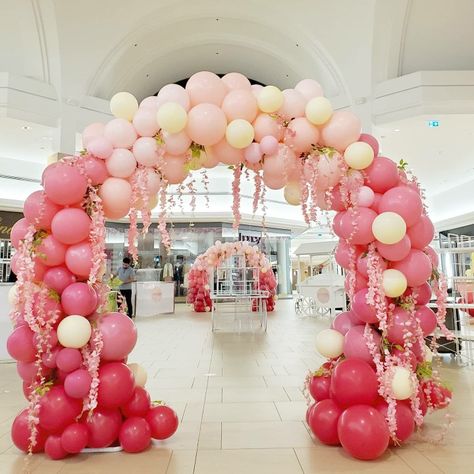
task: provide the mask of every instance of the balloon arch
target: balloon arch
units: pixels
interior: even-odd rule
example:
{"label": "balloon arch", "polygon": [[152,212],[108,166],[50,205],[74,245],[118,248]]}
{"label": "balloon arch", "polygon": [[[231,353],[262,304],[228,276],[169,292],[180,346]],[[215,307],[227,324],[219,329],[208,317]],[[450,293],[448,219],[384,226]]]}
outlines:
{"label": "balloon arch", "polygon": [[[150,445],[150,436],[162,440],[176,430],[176,416],[168,407],[151,407],[148,393],[143,388],[144,372],[125,360],[136,343],[136,327],[124,314],[107,308],[109,288],[103,281],[105,270],[105,219],[130,218],[129,253],[136,259],[138,232],[146,233],[151,225],[151,209],[159,205],[158,225],[165,247],[170,247],[166,214],[176,203],[176,193],[167,192],[172,185],[177,185],[180,205],[188,194],[192,210],[196,204],[194,171],[200,169],[204,186],[210,184],[206,170],[222,162],[233,169],[234,225],[239,227],[240,181],[242,176],[255,181],[254,211],[265,210],[265,188],[282,189],[289,204],[300,204],[307,224],[328,210],[336,211],[333,228],[340,239],[335,258],[346,271],[351,310],[336,317],[332,328],[319,333],[316,347],[328,360],[307,382],[316,401],[307,412],[308,424],[321,443],[341,445],[355,458],[372,459],[380,456],[391,442],[402,443],[422,424],[426,411],[447,406],[451,397],[431,363],[431,353],[424,341],[438,327],[447,337],[451,337],[444,324],[446,283],[437,270],[436,253],[428,246],[435,231],[423,204],[423,193],[415,178],[401,165],[379,155],[376,138],[362,133],[360,120],[349,110],[335,111],[315,80],[305,79],[289,90],[253,85],[240,73],[230,73],[221,78],[207,71],[192,75],[184,88],[174,84],[165,85],[156,96],[145,98],[139,106],[133,95],[121,91],[111,99],[111,109],[116,118],[106,124],[94,123],[83,130],[84,151],[78,156],[67,157],[47,167],[42,178],[43,191],[34,192],[25,202],[23,218],[14,226],[11,238],[16,251],[11,265],[19,280],[11,293],[13,329],[7,344],[22,379],[28,406],[13,422],[12,436],[16,446],[25,451],[46,453],[55,460],[80,451],[86,446],[101,448],[119,441],[125,451],[138,452]],[[433,290],[437,297],[437,313],[426,306]],[[436,338],[431,336],[431,350],[436,350]],[[139,214],[143,224],[139,231]]]}
{"label": "balloon arch", "polygon": [[188,291],[187,302],[193,305],[194,311],[199,312],[210,311],[212,304],[209,285],[211,274],[209,272],[218,267],[229,258],[236,255],[244,255],[247,266],[252,269],[259,269],[258,276],[258,281],[255,281],[253,290],[267,291],[269,295],[266,301],[266,311],[274,311],[276,289],[277,283],[269,261],[265,255],[260,251],[257,246],[252,246],[247,242],[232,242],[222,243],[218,241],[203,254],[198,256],[189,273],[188,280]]}

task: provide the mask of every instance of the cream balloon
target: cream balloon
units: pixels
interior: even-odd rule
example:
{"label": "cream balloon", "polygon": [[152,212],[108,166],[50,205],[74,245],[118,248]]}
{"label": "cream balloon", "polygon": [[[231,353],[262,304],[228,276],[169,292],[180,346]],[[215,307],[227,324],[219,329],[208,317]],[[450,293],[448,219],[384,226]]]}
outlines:
{"label": "cream balloon", "polygon": [[314,97],[306,103],[305,112],[306,118],[315,125],[321,125],[326,123],[331,117],[333,113],[332,103],[325,97]]}
{"label": "cream balloon", "polygon": [[398,214],[390,211],[379,214],[372,223],[372,231],[375,237],[379,242],[390,245],[400,242],[406,234],[406,224],[403,218]]}
{"label": "cream balloon", "polygon": [[136,385],[144,388],[147,380],[147,373],[145,369],[143,367],[136,363],[129,363],[131,364],[127,364],[129,368],[132,372],[135,380]]}
{"label": "cream balloon", "polygon": [[427,362],[431,363],[434,355],[430,348],[426,345],[424,347],[424,360]]}
{"label": "cream balloon", "polygon": [[396,298],[402,295],[406,291],[407,287],[407,280],[405,276],[401,271],[394,269],[388,269],[382,272],[382,286],[384,290],[386,296]]}
{"label": "cream balloon", "polygon": [[63,319],[59,324],[57,331],[58,339],[61,345],[67,348],[74,348],[79,349],[86,345],[91,336],[92,330],[90,323],[85,317],[78,315],[70,315]]}
{"label": "cream balloon", "polygon": [[374,151],[372,147],[367,143],[363,142],[354,142],[347,147],[344,153],[344,158],[347,164],[352,168],[358,170],[362,170],[368,167],[373,162],[374,158]]}
{"label": "cream balloon", "polygon": [[319,353],[323,356],[329,358],[334,358],[338,357],[343,353],[344,337],[341,333],[333,329],[326,329],[320,332],[319,332],[316,338],[316,348]]}
{"label": "cream balloon", "polygon": [[119,92],[113,96],[110,102],[110,109],[113,115],[117,118],[122,118],[131,121],[138,110],[138,102],[136,98],[131,94],[127,92]]}
{"label": "cream balloon", "polygon": [[298,206],[301,202],[301,188],[299,183],[294,181],[290,181],[284,188],[284,197],[287,202],[291,205]]}
{"label": "cream balloon", "polygon": [[14,284],[10,289],[8,293],[8,301],[10,305],[12,307],[16,305],[18,301],[18,288],[17,284]]}
{"label": "cream balloon", "polygon": [[251,144],[254,138],[254,129],[252,125],[247,121],[242,119],[237,119],[232,121],[227,125],[226,132],[226,139],[229,144],[233,147],[239,149],[245,148]]}
{"label": "cream balloon", "polygon": [[157,121],[160,128],[171,134],[178,133],[182,131],[186,127],[187,121],[187,115],[186,111],[180,104],[173,102],[167,102],[160,107],[157,113]]}
{"label": "cream balloon", "polygon": [[404,400],[408,399],[413,395],[414,391],[414,387],[412,379],[410,370],[404,367],[395,367],[393,373],[393,377],[391,383],[392,391],[393,395],[396,400]]}
{"label": "cream balloon", "polygon": [[258,106],[261,111],[267,113],[273,113],[280,109],[284,102],[284,96],[281,90],[274,86],[266,86],[258,92],[257,100]]}

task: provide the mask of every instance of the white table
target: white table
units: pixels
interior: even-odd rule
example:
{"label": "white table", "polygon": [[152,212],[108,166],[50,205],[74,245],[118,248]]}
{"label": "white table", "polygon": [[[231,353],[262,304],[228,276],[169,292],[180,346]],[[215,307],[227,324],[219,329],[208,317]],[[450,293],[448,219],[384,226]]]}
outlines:
{"label": "white table", "polygon": [[144,317],[148,317],[160,314],[165,314],[174,313],[175,305],[175,282],[147,281],[139,281],[134,284],[135,304],[135,313],[138,318]]}

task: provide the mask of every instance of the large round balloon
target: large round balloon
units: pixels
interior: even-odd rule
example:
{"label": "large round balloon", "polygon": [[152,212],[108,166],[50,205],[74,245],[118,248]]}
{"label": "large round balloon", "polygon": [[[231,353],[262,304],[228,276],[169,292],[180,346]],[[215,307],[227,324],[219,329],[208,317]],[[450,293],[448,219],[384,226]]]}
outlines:
{"label": "large round balloon", "polygon": [[340,443],[338,433],[338,420],[343,411],[333,399],[326,399],[317,403],[311,411],[308,417],[308,423],[313,433],[323,444],[330,445],[339,445]]}
{"label": "large round balloon", "polygon": [[[24,204],[23,212],[26,220],[29,224],[33,224],[38,229],[49,230],[51,227],[52,220],[56,214],[61,208],[58,204],[49,199],[44,191],[36,191],[27,197]],[[15,249],[18,244],[16,242]]]}
{"label": "large round balloon", "polygon": [[108,408],[118,408],[128,402],[131,398],[133,394],[134,384],[134,378],[130,369],[124,364],[120,362],[111,362],[101,366],[99,370],[99,376],[100,382],[98,392],[98,402],[101,407]]}
{"label": "large round balloon", "polygon": [[98,407],[93,412],[91,416],[87,416],[85,422],[88,429],[88,447],[93,448],[103,448],[108,447],[118,439],[120,428],[122,421],[122,415],[118,409],[109,409],[102,407]]}
{"label": "large round balloon", "polygon": [[119,441],[125,452],[136,453],[143,451],[151,444],[151,433],[150,426],[144,418],[140,417],[131,417],[124,421],[120,429],[119,436]]}
{"label": "large round balloon", "polygon": [[78,243],[84,240],[89,236],[91,223],[89,216],[82,209],[74,208],[67,208],[59,211],[54,217],[51,223],[51,227],[53,235],[56,239],[64,244],[69,245]]}
{"label": "large round balloon", "polygon": [[160,440],[166,439],[173,435],[177,429],[179,422],[177,415],[170,407],[163,405],[158,405],[149,410],[146,416],[146,420],[150,426],[152,438]]}
{"label": "large round balloon", "polygon": [[65,163],[55,163],[46,169],[43,176],[45,193],[51,201],[59,205],[70,205],[81,202],[87,190],[87,180],[81,173],[78,168]]}
{"label": "large round balloon", "polygon": [[61,304],[66,314],[70,315],[75,314],[85,316],[89,315],[95,311],[98,301],[97,295],[94,289],[85,283],[78,282],[70,285],[63,291],[61,298]]}
{"label": "large round balloon", "polygon": [[99,329],[102,335],[103,343],[103,347],[101,353],[101,359],[108,361],[122,361],[133,349],[137,340],[137,331],[134,322],[127,316],[122,313],[115,312],[104,314],[99,321]]}
{"label": "large round balloon", "polygon": [[[11,437],[13,442],[18,449],[26,453],[28,452],[30,444],[30,439],[31,433],[29,419],[29,411],[27,408],[18,414],[13,422],[11,430]],[[44,451],[45,444],[48,434],[41,426],[39,426],[35,444],[32,448],[32,453],[39,453]]]}

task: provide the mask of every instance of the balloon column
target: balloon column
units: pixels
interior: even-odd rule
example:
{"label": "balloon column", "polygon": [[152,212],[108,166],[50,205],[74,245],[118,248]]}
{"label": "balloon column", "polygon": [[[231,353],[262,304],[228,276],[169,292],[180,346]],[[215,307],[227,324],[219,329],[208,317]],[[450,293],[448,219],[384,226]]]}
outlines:
{"label": "balloon column", "polygon": [[87,448],[105,448],[118,443],[128,452],[142,451],[150,445],[151,438],[164,439],[172,435],[177,427],[176,414],[166,406],[154,406],[145,388],[146,372],[136,364],[127,364],[127,358],[137,342],[137,332],[134,322],[125,314],[107,307],[109,287],[101,282],[105,269],[105,244],[104,205],[110,210],[116,203],[101,200],[108,177],[105,161],[89,156],[71,157],[47,168],[43,176],[44,191],[36,191],[27,198],[24,208],[24,217],[12,228],[11,239],[16,252],[12,260],[12,269],[19,279],[10,292],[14,328],[7,342],[7,350],[17,362],[17,371],[23,382],[23,391],[29,405],[14,420],[11,433],[14,444],[22,451],[35,453],[44,451],[51,459],[61,459]]}
{"label": "balloon column", "polygon": [[[231,242],[223,243],[217,240],[215,245],[211,247],[203,254],[198,256],[189,273],[188,280],[188,291],[187,302],[193,305],[194,311],[199,312],[210,311],[212,304],[209,283],[213,268],[216,268],[229,258],[236,255],[244,255],[249,268],[259,268],[259,278],[258,282],[254,282],[255,290],[267,291],[269,295],[266,301],[267,311],[274,311],[276,288],[276,280],[270,264],[266,256],[260,252],[256,246],[252,246],[247,242]],[[252,308],[256,311],[256,301]]]}

